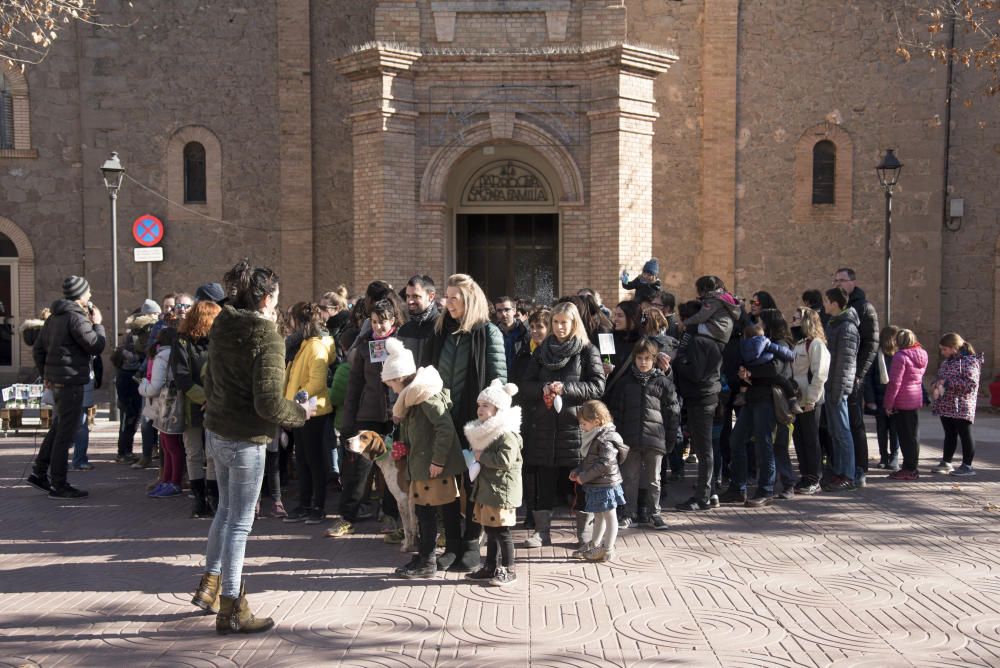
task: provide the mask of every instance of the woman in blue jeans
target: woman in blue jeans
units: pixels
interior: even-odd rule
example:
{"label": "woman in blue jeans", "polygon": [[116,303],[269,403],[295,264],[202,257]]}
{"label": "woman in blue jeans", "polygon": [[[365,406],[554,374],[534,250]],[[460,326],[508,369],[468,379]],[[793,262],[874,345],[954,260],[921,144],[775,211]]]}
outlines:
{"label": "woman in blue jeans", "polygon": [[209,335],[209,356],[204,371],[206,452],[214,462],[220,494],[218,507],[208,537],[205,571],[191,603],[207,611],[216,612],[216,629],[219,634],[264,632],[273,627],[273,619],[254,617],[246,601],[242,570],[246,542],[253,524],[255,506],[262,484],[266,447],[278,424],[290,428],[301,427],[310,416],[309,406],[283,398],[285,345],[275,326],[279,289],[278,277],[268,268],[252,268],[246,259],[227,273],[226,283],[235,288],[235,296],[216,318]]}

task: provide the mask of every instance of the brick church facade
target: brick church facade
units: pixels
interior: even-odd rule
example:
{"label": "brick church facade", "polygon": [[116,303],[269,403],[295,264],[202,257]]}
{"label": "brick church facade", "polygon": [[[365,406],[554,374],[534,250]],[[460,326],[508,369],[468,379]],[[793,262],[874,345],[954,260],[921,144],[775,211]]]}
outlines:
{"label": "brick church facade", "polygon": [[995,361],[999,322],[1000,124],[993,99],[958,105],[982,86],[976,75],[926,61],[900,62],[885,0],[845,3],[790,0],[286,0],[233,8],[232,4],[155,1],[105,20],[132,26],[110,30],[78,25],[63,35],[45,61],[23,72],[6,67],[0,97],[0,298],[9,352],[0,351],[0,372],[30,366],[29,352],[16,344],[16,325],[57,296],[62,275],[81,272],[91,279],[99,305],[110,305],[110,211],[98,168],[111,151],[118,151],[129,175],[119,199],[119,259],[123,313],[146,297],[146,267],[132,261],[131,222],[147,212],[165,221],[164,262],[154,267],[154,295],[216,279],[243,254],[274,267],[283,278],[283,302],[314,297],[342,282],[359,292],[374,277],[401,284],[416,271],[440,280],[457,270],[472,273],[491,293],[547,299],[589,285],[613,302],[622,294],[615,279],[623,266],[635,273],[650,256],[660,257],[664,287],[690,299],[696,276],[717,273],[741,295],[767,289],[789,313],[805,288],[826,288],[836,267],[852,265],[873,302],[882,312],[883,197],[874,168],[886,148],[895,148],[904,168],[894,198],[893,323],[914,328],[930,350],[942,331],[958,330]]}

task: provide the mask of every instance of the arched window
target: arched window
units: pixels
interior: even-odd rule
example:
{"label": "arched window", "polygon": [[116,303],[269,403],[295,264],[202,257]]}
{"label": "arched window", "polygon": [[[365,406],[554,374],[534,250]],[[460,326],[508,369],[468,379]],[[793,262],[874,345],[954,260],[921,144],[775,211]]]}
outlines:
{"label": "arched window", "polygon": [[199,142],[190,142],[185,145],[183,150],[184,170],[184,203],[207,203],[206,189],[206,154],[205,147]]}
{"label": "arched window", "polygon": [[0,149],[14,149],[14,122],[13,99],[6,76],[0,73]]}
{"label": "arched window", "polygon": [[816,143],[813,148],[812,193],[812,204],[835,204],[836,145],[832,142],[825,139]]}

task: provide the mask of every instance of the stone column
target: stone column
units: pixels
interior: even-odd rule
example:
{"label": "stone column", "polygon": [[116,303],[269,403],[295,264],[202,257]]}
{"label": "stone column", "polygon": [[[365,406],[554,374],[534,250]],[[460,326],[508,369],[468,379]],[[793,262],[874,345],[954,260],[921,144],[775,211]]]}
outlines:
{"label": "stone column", "polygon": [[354,181],[353,185],[354,289],[361,290],[376,277],[399,285],[413,272],[418,251],[413,245],[422,243],[417,236],[415,156],[416,108],[411,67],[420,57],[419,52],[378,44],[341,58],[337,64],[338,71],[352,81],[352,130]]}
{"label": "stone column", "polygon": [[[634,277],[652,253],[652,148],[653,124],[659,115],[654,109],[653,80],[677,60],[674,55],[628,45],[618,45],[592,54],[590,130],[590,231],[587,249],[581,249],[579,255],[570,248],[572,237],[564,237],[565,249],[564,256],[569,260],[590,255],[590,285],[600,291],[609,304],[625,295],[617,279],[621,266],[627,266]],[[568,285],[564,290],[581,286]]]}

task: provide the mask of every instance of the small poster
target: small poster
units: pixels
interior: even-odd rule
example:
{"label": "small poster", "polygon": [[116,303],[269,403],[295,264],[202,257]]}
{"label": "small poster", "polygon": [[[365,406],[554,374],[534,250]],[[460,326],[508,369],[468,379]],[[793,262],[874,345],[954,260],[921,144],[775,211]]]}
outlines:
{"label": "small poster", "polygon": [[13,387],[4,387],[0,392],[2,392],[2,398],[5,403],[11,400],[13,396]]}
{"label": "small poster", "polygon": [[599,341],[600,355],[614,355],[616,352],[613,333],[598,333]]}
{"label": "small poster", "polygon": [[31,399],[39,399],[43,396],[44,390],[44,385],[40,384],[33,384],[29,386],[29,395]]}
{"label": "small poster", "polygon": [[371,364],[382,363],[388,359],[388,353],[385,340],[374,340],[369,342],[369,351]]}

